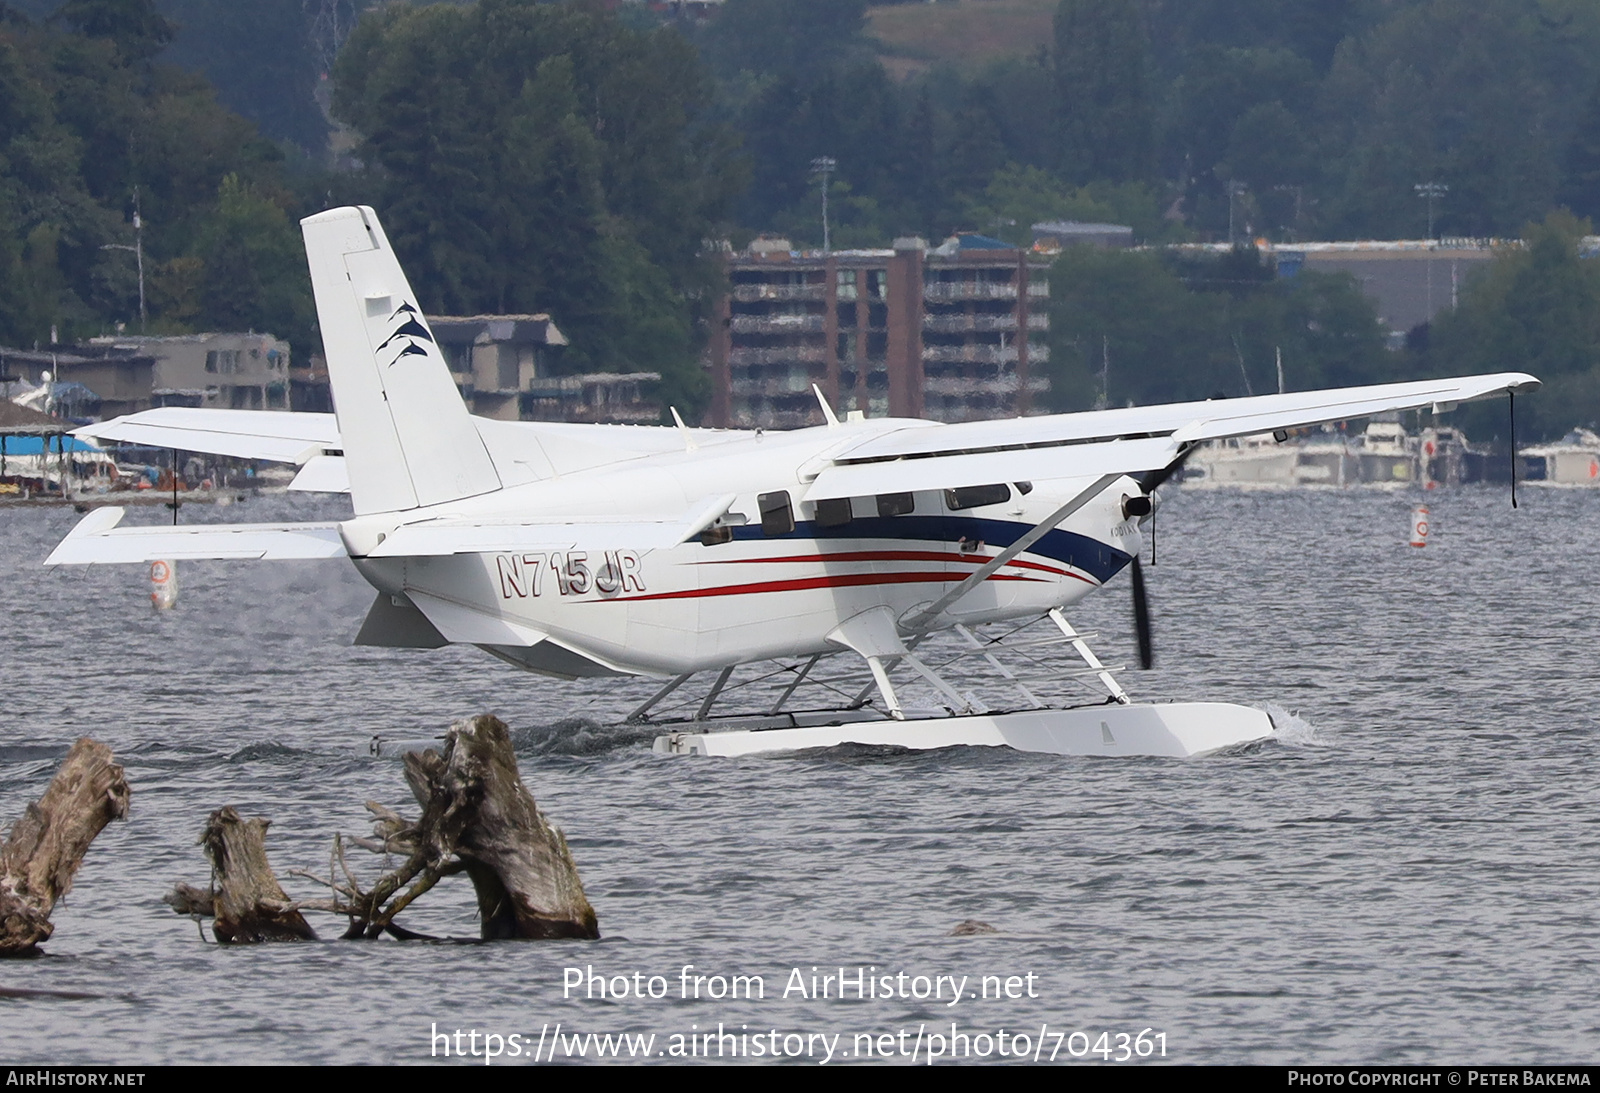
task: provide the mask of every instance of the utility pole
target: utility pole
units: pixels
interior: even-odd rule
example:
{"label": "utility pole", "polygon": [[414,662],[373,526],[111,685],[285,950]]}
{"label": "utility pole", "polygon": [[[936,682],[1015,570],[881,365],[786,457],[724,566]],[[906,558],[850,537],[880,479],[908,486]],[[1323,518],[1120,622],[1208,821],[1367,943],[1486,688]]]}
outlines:
{"label": "utility pole", "polygon": [[811,173],[820,177],[822,208],[823,246],[824,255],[831,252],[828,214],[828,199],[829,177],[836,170],[837,164],[835,158],[823,156],[813,159],[811,163]]}
{"label": "utility pole", "polygon": [[132,223],[135,230],[136,242],[133,246],[122,244],[107,244],[100,246],[102,250],[123,250],[133,252],[136,256],[138,277],[140,334],[146,333],[146,319],[147,321],[144,273],[142,257],[142,222],[139,207],[139,195],[135,189],[134,200],[135,206]]}

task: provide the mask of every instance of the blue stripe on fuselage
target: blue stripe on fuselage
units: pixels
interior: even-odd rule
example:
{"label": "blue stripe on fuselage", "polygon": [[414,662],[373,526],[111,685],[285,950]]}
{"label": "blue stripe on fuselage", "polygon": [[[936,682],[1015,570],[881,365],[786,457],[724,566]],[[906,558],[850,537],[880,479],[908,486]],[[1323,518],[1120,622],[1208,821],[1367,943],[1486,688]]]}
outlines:
{"label": "blue stripe on fuselage", "polygon": [[[765,536],[758,524],[731,528],[736,540],[782,539],[843,540],[879,539],[954,543],[963,539],[980,540],[992,547],[1005,548],[1031,530],[1032,525],[1017,522],[949,515],[933,516],[910,515],[897,517],[857,517],[845,524],[824,528],[811,521],[799,521],[793,532],[778,536]],[[1077,533],[1056,529],[1045,534],[1026,551],[1057,560],[1091,575],[1096,580],[1104,584],[1129,564],[1131,556],[1102,542]]]}

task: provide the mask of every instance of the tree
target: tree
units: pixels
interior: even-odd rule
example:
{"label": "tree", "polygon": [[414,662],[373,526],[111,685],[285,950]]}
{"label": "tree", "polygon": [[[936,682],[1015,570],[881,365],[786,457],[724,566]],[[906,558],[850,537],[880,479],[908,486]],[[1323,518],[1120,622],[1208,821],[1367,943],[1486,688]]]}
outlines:
{"label": "tree", "polygon": [[[1455,311],[1441,314],[1432,325],[1422,362],[1435,374],[1526,371],[1544,380],[1545,390],[1519,404],[1519,438],[1559,436],[1577,424],[1591,425],[1600,420],[1600,263],[1582,251],[1591,224],[1558,211],[1539,223],[1526,226],[1523,245],[1502,248],[1484,272],[1468,284]],[[1471,436],[1502,436],[1508,425],[1503,407],[1463,409],[1460,420]]]}
{"label": "tree", "polygon": [[1252,248],[1239,248],[1219,256],[1166,252],[1097,251],[1079,247],[1064,252],[1051,269],[1051,366],[1054,398],[1061,409],[1085,409],[1103,399],[1108,405],[1146,404],[1276,391],[1276,358],[1282,353],[1287,390],[1386,382],[1408,363],[1387,353],[1375,310],[1348,276],[1302,272],[1285,280]]}
{"label": "tree", "polygon": [[742,71],[764,76],[814,76],[841,63],[868,59],[872,49],[865,35],[867,0],[727,0],[718,14],[698,35],[707,60],[720,78],[730,79]]}
{"label": "tree", "polygon": [[1151,171],[1152,117],[1149,86],[1148,46],[1136,0],[1061,0],[1054,19],[1054,58],[1056,89],[1056,128],[1059,142],[1060,168],[1064,176],[1080,184],[1093,180],[1129,181],[1147,178]]}
{"label": "tree", "polygon": [[163,60],[203,74],[216,87],[218,98],[231,109],[256,123],[264,134],[274,139],[291,141],[308,152],[321,153],[329,130],[315,99],[320,73],[312,48],[307,15],[302,0],[163,0],[163,8],[177,26]]}
{"label": "tree", "polygon": [[54,16],[85,37],[109,39],[130,60],[148,61],[172,40],[176,28],[157,11],[154,0],[64,0]]}
{"label": "tree", "polygon": [[1437,226],[1442,233],[1483,237],[1514,235],[1524,223],[1548,211],[1561,179],[1561,138],[1594,82],[1594,30],[1565,30],[1531,0],[1429,0],[1398,10],[1391,19],[1341,48],[1322,91],[1320,141],[1330,170],[1327,221],[1336,237],[1416,238],[1426,229],[1426,212],[1412,190],[1416,183],[1441,182],[1451,186],[1448,198],[1439,204]]}
{"label": "tree", "polygon": [[711,87],[690,45],[672,29],[635,30],[600,8],[516,0],[482,0],[473,5],[395,6],[362,20],[336,64],[335,110],[363,134],[362,156],[377,172],[392,241],[410,273],[424,309],[442,313],[490,312],[505,309],[548,311],[573,343],[564,355],[568,367],[663,372],[666,396],[697,410],[701,388],[691,333],[708,308],[717,271],[700,253],[740,180],[722,131],[704,123]]}
{"label": "tree", "polygon": [[1222,362],[1213,359],[1214,323],[1201,297],[1193,293],[1151,252],[1107,251],[1075,247],[1064,252],[1051,268],[1050,342],[1051,399],[1057,410],[1077,410],[1108,405],[1149,404],[1187,397],[1203,398],[1219,389]]}
{"label": "tree", "polygon": [[1600,216],[1600,82],[1598,82],[1586,101],[1575,131],[1567,147],[1565,158],[1565,177],[1560,198],[1575,214],[1593,219]]}

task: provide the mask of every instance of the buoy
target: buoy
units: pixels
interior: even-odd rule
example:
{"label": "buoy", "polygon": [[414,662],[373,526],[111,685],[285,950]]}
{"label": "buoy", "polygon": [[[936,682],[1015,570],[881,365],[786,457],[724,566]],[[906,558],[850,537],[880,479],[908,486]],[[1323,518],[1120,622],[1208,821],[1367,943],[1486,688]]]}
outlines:
{"label": "buoy", "polygon": [[1429,509],[1425,506],[1418,506],[1413,509],[1412,516],[1412,528],[1409,542],[1412,547],[1425,547],[1429,529]]}
{"label": "buoy", "polygon": [[175,606],[178,589],[175,561],[169,560],[155,560],[150,565],[151,599],[152,606],[157,609],[167,609]]}

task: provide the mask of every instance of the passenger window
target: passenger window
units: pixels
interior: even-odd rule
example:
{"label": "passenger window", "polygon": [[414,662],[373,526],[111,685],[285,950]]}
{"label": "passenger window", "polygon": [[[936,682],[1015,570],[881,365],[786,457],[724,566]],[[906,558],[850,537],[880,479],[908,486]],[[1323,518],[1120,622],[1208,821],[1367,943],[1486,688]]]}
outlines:
{"label": "passenger window", "polygon": [[994,484],[945,490],[946,506],[953,511],[989,505],[1002,504],[1010,499],[1010,488],[1004,484]]}
{"label": "passenger window", "polygon": [[912,513],[914,509],[914,497],[912,493],[879,494],[876,499],[878,512],[881,517],[893,517]]}
{"label": "passenger window", "polygon": [[853,514],[850,499],[845,498],[819,500],[815,505],[815,521],[818,526],[824,528],[841,526],[850,522]]}
{"label": "passenger window", "polygon": [[794,530],[795,524],[789,493],[785,490],[758,495],[758,500],[763,534],[769,536],[786,534]]}

